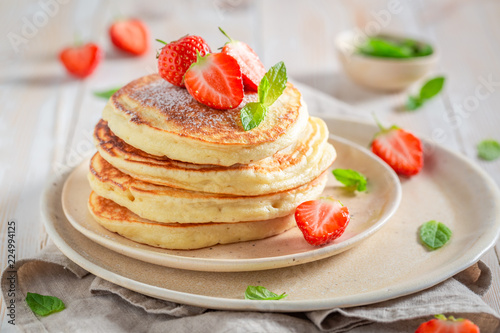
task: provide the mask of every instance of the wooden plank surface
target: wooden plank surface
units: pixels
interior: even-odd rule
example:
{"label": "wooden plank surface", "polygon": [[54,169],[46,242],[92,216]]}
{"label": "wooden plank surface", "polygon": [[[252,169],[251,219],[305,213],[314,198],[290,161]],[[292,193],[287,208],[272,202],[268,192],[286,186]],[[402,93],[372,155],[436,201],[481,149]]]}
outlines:
{"label": "wooden plank surface", "polygon": [[[476,162],[500,184],[500,162],[484,162],[477,159],[475,145],[484,138],[500,139],[500,61],[500,3],[496,1],[401,1],[401,12],[381,19],[379,15],[388,9],[389,1],[348,0],[340,1],[261,0],[165,1],[72,1],[44,10],[39,1],[0,2],[0,35],[5,36],[0,44],[0,181],[3,190],[0,194],[0,267],[5,267],[7,258],[6,247],[7,223],[11,218],[17,221],[16,240],[18,258],[34,256],[47,243],[47,237],[39,217],[39,199],[48,178],[59,170],[72,167],[92,149],[90,133],[100,114],[105,102],[94,97],[92,91],[121,85],[137,77],[156,71],[154,47],[145,57],[135,58],[124,56],[113,50],[107,37],[107,27],[116,16],[135,16],[147,21],[154,38],[173,40],[187,33],[202,35],[212,45],[222,45],[226,39],[216,30],[219,25],[233,36],[252,45],[268,68],[281,59],[286,62],[290,76],[340,100],[353,107],[358,115],[369,117],[374,111],[383,122],[399,124],[465,155]],[[356,85],[345,76],[336,57],[333,41],[336,35],[343,30],[356,27],[363,29],[377,21],[387,31],[422,37],[438,46],[442,58],[434,72],[447,75],[445,91],[419,111],[412,113],[400,111],[408,93],[383,94],[366,90]],[[98,41],[104,48],[106,60],[91,77],[82,81],[68,77],[56,59],[58,51],[73,41],[76,33],[84,40]],[[494,278],[493,286],[483,299],[496,310],[500,312],[500,243],[482,259],[492,268]],[[18,45],[9,39],[15,34],[25,39]],[[5,307],[1,306],[2,329],[6,328]],[[476,95],[479,88],[486,96],[480,98]],[[494,82],[487,87],[485,81]]]}

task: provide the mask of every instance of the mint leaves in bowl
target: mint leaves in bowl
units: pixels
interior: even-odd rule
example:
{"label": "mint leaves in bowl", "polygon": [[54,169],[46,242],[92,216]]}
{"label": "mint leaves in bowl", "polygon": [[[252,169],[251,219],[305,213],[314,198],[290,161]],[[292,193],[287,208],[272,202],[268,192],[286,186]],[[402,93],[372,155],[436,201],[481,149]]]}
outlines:
{"label": "mint leaves in bowl", "polygon": [[338,55],[344,69],[353,81],[367,88],[384,91],[399,91],[405,89],[415,82],[427,75],[437,62],[438,56],[436,49],[428,43],[416,39],[400,36],[387,35],[367,36],[355,31],[346,31],[339,34],[335,42]]}
{"label": "mint leaves in bowl", "polygon": [[367,37],[364,42],[357,46],[357,52],[363,55],[382,58],[387,58],[404,59],[429,56],[434,53],[433,48],[430,44],[409,38],[401,38],[384,35],[378,35],[380,36]]}

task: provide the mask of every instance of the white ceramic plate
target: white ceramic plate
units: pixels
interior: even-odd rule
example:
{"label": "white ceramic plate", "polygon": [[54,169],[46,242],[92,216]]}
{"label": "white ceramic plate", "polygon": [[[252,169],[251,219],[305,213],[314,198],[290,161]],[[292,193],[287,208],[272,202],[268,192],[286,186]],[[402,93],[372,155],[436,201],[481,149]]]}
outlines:
{"label": "white ceramic plate", "polygon": [[[246,272],[206,272],[177,269],[152,264],[131,258],[109,250],[91,240],[72,227],[63,214],[61,201],[62,187],[66,177],[57,177],[42,199],[42,213],[47,231],[57,246],[72,260],[94,274],[119,285],[160,299],[217,309],[277,311],[306,311],[369,304],[413,293],[435,285],[473,264],[495,243],[500,231],[500,197],[498,189],[491,179],[478,167],[463,157],[430,142],[426,142],[425,166],[421,174],[409,179],[402,179],[403,198],[397,212],[380,230],[348,251],[324,259],[285,268]],[[427,251],[418,241],[417,232],[419,225],[431,219],[442,221],[453,230],[452,240],[438,251]],[[331,132],[354,141],[362,145],[367,145],[376,130],[375,126],[342,118],[325,119]],[[288,297],[278,301],[246,301],[243,295],[247,285],[262,285],[277,293],[287,292]]]}
{"label": "white ceramic plate", "polygon": [[401,186],[396,174],[376,156],[364,148],[341,138],[332,137],[330,141],[336,148],[338,157],[331,169],[336,168],[348,168],[357,170],[367,176],[369,180],[367,193],[353,193],[336,181],[330,171],[329,180],[322,196],[333,196],[349,208],[352,218],[344,234],[332,243],[322,247],[315,247],[307,243],[298,228],[294,228],[274,237],[256,241],[214,246],[196,250],[170,250],[157,248],[131,241],[100,226],[88,212],[87,201],[91,190],[87,180],[88,160],[85,161],[71,173],[64,186],[62,196],[62,205],[67,218],[76,229],[97,243],[118,252],[143,261],[176,268],[216,272],[252,271],[285,267],[314,261],[343,252],[365,239],[381,228],[395,212],[401,200]]}

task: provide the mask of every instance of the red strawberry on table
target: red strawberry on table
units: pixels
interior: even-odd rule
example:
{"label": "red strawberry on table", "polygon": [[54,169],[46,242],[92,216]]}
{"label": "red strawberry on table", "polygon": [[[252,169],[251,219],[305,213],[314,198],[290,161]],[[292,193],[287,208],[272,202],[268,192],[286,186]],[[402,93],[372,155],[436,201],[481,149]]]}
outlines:
{"label": "red strawberry on table", "polygon": [[119,49],[134,55],[140,55],[145,53],[149,47],[149,31],[146,25],[141,20],[135,19],[129,19],[127,20],[120,20],[113,23],[109,29],[109,35],[113,44]]}
{"label": "red strawberry on table", "polygon": [[398,174],[406,176],[411,176],[419,173],[423,166],[423,149],[420,139],[415,136],[411,133],[404,130],[396,126],[392,126],[389,128],[384,128],[379,124],[381,131],[375,135],[375,137],[372,143],[372,151],[389,165]]}
{"label": "red strawberry on table", "polygon": [[183,77],[188,68],[197,60],[197,52],[202,56],[203,56],[211,52],[211,50],[207,43],[199,36],[188,35],[168,44],[158,39],[156,40],[165,44],[158,56],[158,70],[161,77],[167,81],[177,86],[184,86]]}
{"label": "red strawberry on table", "polygon": [[469,320],[460,318],[456,319],[451,316],[447,319],[444,315],[435,315],[436,318],[421,324],[414,333],[480,333],[479,327],[473,323]]}
{"label": "red strawberry on table", "polygon": [[244,86],[249,90],[257,91],[260,82],[266,71],[264,66],[257,55],[246,43],[231,39],[220,27],[219,29],[230,41],[225,44],[221,52],[231,56],[237,61],[241,68]]}
{"label": "red strawberry on table", "polygon": [[102,52],[99,46],[93,43],[89,43],[82,46],[69,47],[64,49],[60,52],[59,57],[61,61],[69,73],[75,76],[80,78],[84,78],[90,75],[96,68],[100,61],[102,57]]}
{"label": "red strawberry on table", "polygon": [[213,108],[223,110],[236,108],[243,101],[244,92],[240,67],[234,58],[223,53],[211,53],[204,56],[199,55],[197,61],[191,65],[189,69],[185,72],[184,81],[185,85],[189,93],[199,102]]}
{"label": "red strawberry on table", "polygon": [[302,203],[296,208],[295,215],[295,219],[298,227],[302,232],[306,241],[312,245],[323,245],[341,236],[345,230],[350,220],[349,212],[347,207],[342,205],[339,201],[332,198],[322,198],[322,199],[307,201]]}

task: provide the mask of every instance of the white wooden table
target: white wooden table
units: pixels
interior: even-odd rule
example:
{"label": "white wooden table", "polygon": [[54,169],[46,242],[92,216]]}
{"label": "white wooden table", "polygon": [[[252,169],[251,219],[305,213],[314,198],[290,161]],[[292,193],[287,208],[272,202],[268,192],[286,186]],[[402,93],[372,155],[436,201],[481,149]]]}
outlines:
{"label": "white wooden table", "polygon": [[[177,1],[62,1],[22,1],[0,2],[0,135],[0,240],[0,266],[5,267],[7,260],[7,225],[9,220],[16,220],[16,258],[34,256],[49,240],[39,217],[39,198],[48,178],[56,172],[70,168],[93,149],[90,134],[99,117],[105,102],[94,97],[92,91],[119,86],[135,78],[156,71],[155,50],[151,49],[148,55],[138,58],[122,56],[111,47],[107,34],[108,25],[117,15],[141,17],[149,26],[153,37],[170,41],[188,33],[202,35],[214,49],[226,41],[216,27],[221,26],[233,37],[247,42],[255,49],[267,68],[281,60],[285,61],[290,76],[353,106],[353,112],[370,118],[373,111],[384,123],[394,123],[433,140],[474,160],[500,184],[500,161],[484,162],[477,160],[475,146],[483,138],[500,139],[500,23],[498,19],[500,1],[402,1],[312,1],[288,0],[257,1],[243,0]],[[385,30],[427,39],[439,48],[441,59],[435,71],[448,77],[443,93],[417,112],[401,112],[400,107],[408,93],[384,94],[367,91],[351,82],[342,71],[334,51],[333,40],[340,31],[356,27],[361,30],[378,26]],[[57,59],[58,50],[73,42],[77,33],[83,40],[99,42],[105,50],[106,58],[95,73],[86,80],[76,80],[67,75]],[[500,312],[500,242],[482,258],[494,272],[493,286],[483,299],[495,309]],[[1,306],[2,329],[6,327],[5,306]],[[389,14],[393,5],[399,6],[398,14]],[[485,86],[484,81],[494,82]]]}

